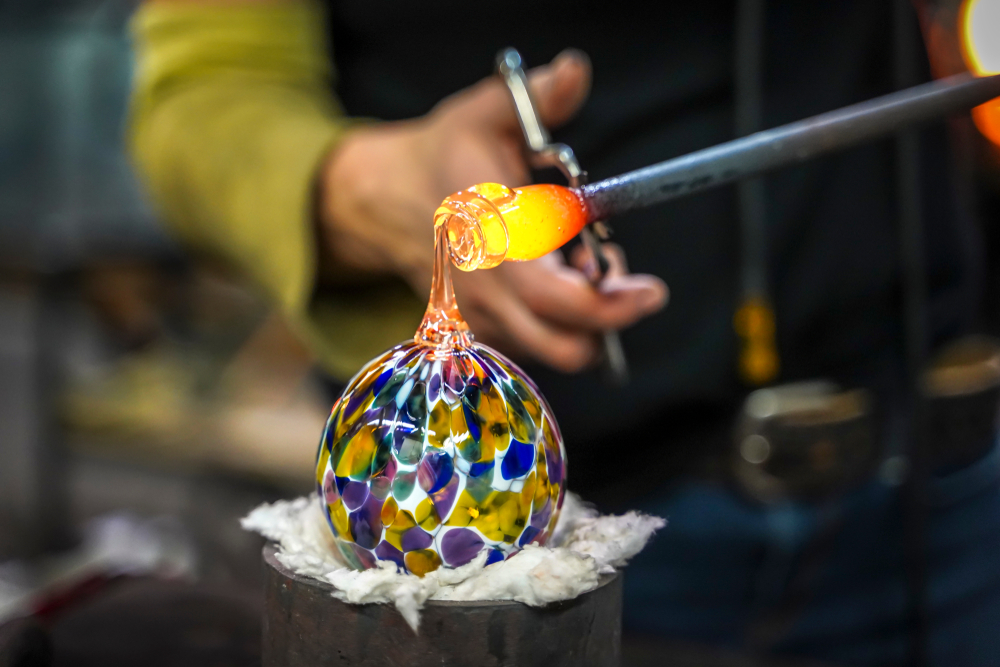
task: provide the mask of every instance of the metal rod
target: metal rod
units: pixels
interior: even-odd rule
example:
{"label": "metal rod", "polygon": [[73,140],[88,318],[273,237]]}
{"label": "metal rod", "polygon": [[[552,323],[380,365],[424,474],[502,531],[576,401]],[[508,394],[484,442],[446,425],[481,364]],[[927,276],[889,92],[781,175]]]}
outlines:
{"label": "metal rod", "polygon": [[909,127],[972,108],[1000,96],[1000,75],[978,78],[970,74],[961,74],[887,95],[719,145],[584,186],[581,192],[588,206],[590,220],[602,220],[638,208],[645,207],[737,181],[898,132]]}

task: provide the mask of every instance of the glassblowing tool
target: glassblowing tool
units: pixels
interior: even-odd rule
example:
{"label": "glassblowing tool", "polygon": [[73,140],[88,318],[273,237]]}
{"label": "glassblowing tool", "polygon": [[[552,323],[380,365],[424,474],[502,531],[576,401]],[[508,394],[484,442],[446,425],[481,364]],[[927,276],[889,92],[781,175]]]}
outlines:
{"label": "glassblowing tool", "polygon": [[[558,168],[567,180],[571,188],[578,189],[586,183],[587,174],[581,168],[573,150],[566,144],[554,143],[539,118],[529,90],[521,56],[515,48],[506,48],[497,55],[497,68],[511,95],[531,159],[532,166],[538,168]],[[599,241],[607,236],[606,230],[597,228],[601,223],[593,219],[578,233],[593,259],[586,271],[587,277],[595,287],[601,281],[610,267]],[[604,359],[608,376],[618,386],[628,383],[628,365],[617,331],[608,331],[603,333]]]}

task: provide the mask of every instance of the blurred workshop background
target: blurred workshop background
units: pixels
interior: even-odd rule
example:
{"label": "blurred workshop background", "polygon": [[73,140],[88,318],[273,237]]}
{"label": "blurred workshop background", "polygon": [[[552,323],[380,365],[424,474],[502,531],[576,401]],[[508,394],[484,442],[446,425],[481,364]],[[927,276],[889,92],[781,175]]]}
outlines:
{"label": "blurred workshop background", "polygon": [[[122,576],[213,583],[221,613],[230,613],[225,600],[243,601],[248,615],[232,621],[245,631],[245,664],[253,664],[260,579],[260,538],[240,530],[237,519],[258,503],[310,492],[315,446],[331,400],[306,351],[259,295],[217,266],[191,260],[164,232],[140,191],[124,151],[123,134],[132,63],[126,25],[136,3],[132,0],[0,0],[0,624],[29,612],[78,624],[68,634],[87,627],[73,612]],[[966,204],[977,213],[989,257],[986,335],[1000,332],[1000,108],[952,121],[952,134],[964,173]],[[941,4],[930,25],[932,64],[938,77],[964,70],[957,2]],[[151,584],[149,601],[165,593]],[[219,637],[220,652],[233,648]]]}
{"label": "blurred workshop background", "polygon": [[260,539],[241,530],[237,519],[260,502],[309,492],[316,447],[331,402],[313,378],[310,358],[258,296],[215,267],[192,263],[162,231],[137,185],[124,150],[124,126],[132,69],[127,23],[136,3],[129,0],[6,0],[0,3],[0,623],[42,607],[55,616],[110,578],[125,574],[216,582],[222,594],[260,596]]}

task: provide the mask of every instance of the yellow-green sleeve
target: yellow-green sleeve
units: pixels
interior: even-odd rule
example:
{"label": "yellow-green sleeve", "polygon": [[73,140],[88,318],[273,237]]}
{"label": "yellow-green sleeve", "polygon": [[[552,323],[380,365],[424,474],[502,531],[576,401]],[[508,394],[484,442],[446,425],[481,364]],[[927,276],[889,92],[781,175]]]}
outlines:
{"label": "yellow-green sleeve", "polygon": [[206,4],[157,2],[144,4],[133,18],[132,33],[137,57],[129,126],[130,149],[139,172],[165,222],[187,245],[222,259],[252,279],[279,305],[296,331],[312,346],[325,367],[344,379],[383,349],[413,335],[423,306],[400,280],[316,294],[317,246],[313,208],[314,188],[318,166],[351,126],[330,91],[331,69],[324,39],[324,18],[312,1],[284,3]]}

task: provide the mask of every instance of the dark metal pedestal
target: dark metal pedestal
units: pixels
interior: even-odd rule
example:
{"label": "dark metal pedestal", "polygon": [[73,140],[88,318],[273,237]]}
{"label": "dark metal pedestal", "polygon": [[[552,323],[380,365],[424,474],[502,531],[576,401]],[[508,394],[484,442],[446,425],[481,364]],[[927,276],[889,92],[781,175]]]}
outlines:
{"label": "dark metal pedestal", "polygon": [[404,665],[408,667],[441,666],[513,667],[618,666],[620,657],[622,598],[622,573],[603,576],[598,588],[573,600],[536,608],[512,601],[470,602],[428,601],[422,611],[419,634],[415,635],[394,606],[381,604],[351,605],[331,597],[332,586],[293,573],[277,562],[273,545],[266,545],[263,552],[265,572],[265,606],[263,636],[263,667],[377,666]]}

